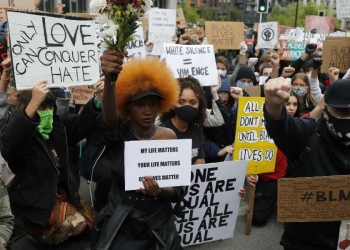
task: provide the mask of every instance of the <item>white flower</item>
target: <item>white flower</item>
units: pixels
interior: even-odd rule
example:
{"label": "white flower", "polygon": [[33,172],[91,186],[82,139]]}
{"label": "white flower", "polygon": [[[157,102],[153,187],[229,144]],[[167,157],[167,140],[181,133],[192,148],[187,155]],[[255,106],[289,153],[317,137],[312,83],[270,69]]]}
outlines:
{"label": "white flower", "polygon": [[106,5],[106,1],[104,0],[91,0],[90,4],[90,8],[93,12],[97,12],[101,9],[104,9]]}
{"label": "white flower", "polygon": [[101,44],[101,54],[103,54],[103,52],[110,49],[107,44],[103,41]]}
{"label": "white flower", "polygon": [[153,1],[151,0],[144,0],[144,6],[141,8],[146,12],[150,9],[151,9],[153,5]]}
{"label": "white flower", "polygon": [[113,44],[115,45],[116,43],[117,37],[117,33],[118,25],[115,25],[113,21],[111,20],[108,21],[108,22],[102,25],[101,30],[101,36],[109,41]]}
{"label": "white flower", "polygon": [[97,23],[102,24],[108,23],[110,20],[108,14],[104,13],[100,14],[97,14],[96,19],[95,19]]}

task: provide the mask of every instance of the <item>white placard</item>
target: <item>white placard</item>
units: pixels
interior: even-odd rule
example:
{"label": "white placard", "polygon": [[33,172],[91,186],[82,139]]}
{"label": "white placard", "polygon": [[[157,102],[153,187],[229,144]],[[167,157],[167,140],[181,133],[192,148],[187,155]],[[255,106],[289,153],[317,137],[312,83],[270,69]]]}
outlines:
{"label": "white placard", "polygon": [[198,79],[202,86],[209,86],[218,84],[218,75],[216,66],[214,50],[213,45],[184,45],[168,44],[164,44],[164,48],[166,60],[166,63],[170,69],[171,68],[176,78],[181,78],[189,76],[193,76],[194,78]]}
{"label": "white placard", "polygon": [[188,246],[218,240],[225,239],[233,237],[241,198],[238,193],[239,189],[243,187],[244,183],[247,165],[247,161],[228,161],[224,162],[198,165],[192,165],[191,185],[188,189],[188,193],[185,199],[189,202],[189,206],[184,212],[184,219],[177,218],[176,226],[180,237],[182,246]]}
{"label": "white placard", "polygon": [[176,33],[176,9],[151,9],[149,16],[149,30],[148,32],[149,36],[148,41],[154,41],[154,46],[151,54],[156,55],[162,55],[163,51],[163,43],[172,43],[172,38]]}
{"label": "white placard", "polygon": [[191,169],[192,139],[180,139],[176,140],[160,140],[138,141],[129,141],[125,142],[125,191],[143,188],[142,179],[145,176],[153,176],[160,187],[181,186],[185,186],[190,185]]}
{"label": "white placard", "polygon": [[144,39],[143,27],[140,25],[137,29],[135,33],[135,38],[131,41],[128,44],[125,49],[127,50],[128,54],[128,59],[137,58],[145,58],[146,56],[146,52],[145,48]]}
{"label": "white placard", "polygon": [[337,0],[336,3],[336,11],[337,19],[340,20],[344,18],[350,18],[350,0]]}
{"label": "white placard", "polygon": [[278,23],[276,22],[267,22],[263,23],[259,23],[258,36],[258,44],[263,48],[269,48],[273,49],[275,44],[278,42],[278,35],[279,37],[278,30]]}
{"label": "white placard", "polygon": [[31,89],[33,85],[42,80],[46,80],[48,87],[57,87],[87,85],[95,84],[99,78],[99,59],[96,42],[96,36],[94,20],[89,20],[66,17],[65,18],[35,14],[12,12],[8,11],[8,16],[10,36],[11,52],[12,55],[14,76],[16,81],[16,86],[18,90]]}

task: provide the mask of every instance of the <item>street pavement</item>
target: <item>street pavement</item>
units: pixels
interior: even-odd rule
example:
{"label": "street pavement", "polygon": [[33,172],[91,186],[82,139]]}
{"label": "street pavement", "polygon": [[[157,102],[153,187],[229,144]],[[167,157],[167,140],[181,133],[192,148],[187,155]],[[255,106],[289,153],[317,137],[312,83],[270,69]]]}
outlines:
{"label": "street pavement", "polygon": [[[248,206],[247,202],[249,195],[247,194],[245,200],[241,202],[233,239],[221,240],[188,247],[184,248],[184,250],[246,250],[250,249],[259,250],[284,250],[279,244],[280,239],[283,232],[283,224],[276,221],[276,212],[266,225],[262,227],[252,227],[251,234],[248,236],[245,235],[246,222]],[[89,235],[80,235],[82,236],[74,237],[56,246],[45,246],[39,247],[30,242],[26,236],[19,237],[19,238],[12,241],[14,242],[10,245],[12,250],[38,250],[36,249],[45,250],[89,250]],[[80,192],[89,204],[90,202],[90,192],[86,182],[82,177]],[[94,190],[94,185],[92,185],[92,190]]]}

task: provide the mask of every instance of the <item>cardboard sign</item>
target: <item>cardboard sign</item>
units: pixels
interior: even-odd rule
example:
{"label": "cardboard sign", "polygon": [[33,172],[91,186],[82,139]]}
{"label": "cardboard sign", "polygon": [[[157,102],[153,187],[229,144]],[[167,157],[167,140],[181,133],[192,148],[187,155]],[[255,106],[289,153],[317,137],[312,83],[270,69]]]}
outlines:
{"label": "cardboard sign", "polygon": [[350,0],[337,0],[336,3],[336,11],[337,19],[340,20],[344,18],[349,18],[350,16]]}
{"label": "cardboard sign", "polygon": [[125,190],[136,190],[143,187],[142,178],[146,176],[153,176],[160,187],[183,186],[190,186],[191,170],[192,139],[179,139],[177,140],[160,140],[138,141],[129,141],[125,142]]}
{"label": "cardboard sign", "polygon": [[306,15],[305,26],[305,31],[308,32],[320,34],[328,34],[332,32],[333,32],[334,29],[335,19],[331,17],[321,16],[314,16],[308,15],[307,17]]}
{"label": "cardboard sign", "polygon": [[346,37],[332,37],[326,39],[323,44],[324,47],[322,56],[323,60],[323,62],[321,68],[321,72],[324,73],[328,73],[328,69],[331,67],[337,67],[340,71],[342,73],[346,73],[347,71],[350,67],[350,55],[349,57],[350,49],[349,45],[350,43],[350,38]]}
{"label": "cardboard sign", "polygon": [[154,45],[153,49],[151,53],[153,55],[163,55],[163,43],[173,43],[172,38],[176,33],[176,10],[172,9],[151,9],[149,16],[149,41],[153,41]]}
{"label": "cardboard sign", "polygon": [[12,59],[14,67],[14,75],[16,82],[16,86],[18,90],[31,89],[33,85],[42,80],[47,80],[47,87],[56,87],[90,85],[96,83],[99,78],[99,59],[97,49],[95,42],[95,25],[93,20],[75,19],[72,17],[61,18],[61,16],[47,16],[43,15],[17,12],[8,12],[8,16]]}
{"label": "cardboard sign", "polygon": [[280,60],[293,61],[295,61],[300,58],[300,57],[305,51],[306,45],[308,44],[299,42],[283,40],[279,40],[279,41],[281,48],[279,56],[280,56]]}
{"label": "cardboard sign", "polygon": [[184,45],[168,44],[164,44],[164,50],[166,58],[166,63],[169,68],[171,68],[176,78],[182,78],[186,77],[190,75],[199,80],[200,84],[204,86],[218,85],[218,75],[215,60],[215,56],[214,52],[213,45]]}
{"label": "cardboard sign", "polygon": [[7,57],[7,44],[5,35],[2,35],[0,38],[0,77],[2,76],[3,70],[2,63]]}
{"label": "cardboard sign", "polygon": [[0,21],[8,19],[7,18],[7,11],[22,11],[31,12],[35,11],[35,9],[34,0],[0,0]]}
{"label": "cardboard sign", "polygon": [[253,86],[251,87],[243,87],[243,90],[247,92],[248,93],[250,97],[261,97],[261,87],[259,86]]}
{"label": "cardboard sign", "polygon": [[184,14],[182,8],[178,8],[176,11],[176,23],[179,28],[186,28],[187,26]]}
{"label": "cardboard sign", "polygon": [[239,188],[243,188],[247,164],[247,161],[233,161],[229,162],[224,162],[192,166],[191,185],[188,189],[188,193],[185,198],[189,203],[189,207],[184,210],[184,219],[178,218],[176,225],[178,233],[181,239],[181,245],[184,247],[222,239],[232,238],[233,237],[241,198],[238,193]]}
{"label": "cardboard sign", "polygon": [[89,18],[94,19],[96,18],[96,14],[82,13],[67,13],[64,15],[68,16],[72,16],[85,18]]}
{"label": "cardboard sign", "polygon": [[258,43],[261,47],[262,48],[269,48],[273,49],[275,44],[278,42],[278,23],[276,22],[268,22],[264,23],[259,23],[258,38]]}
{"label": "cardboard sign", "polygon": [[301,178],[283,178],[278,180],[278,203],[277,220],[280,222],[305,222],[328,221],[350,220],[350,175],[345,175],[343,176],[336,176]]}
{"label": "cardboard sign", "polygon": [[245,160],[249,161],[248,165],[247,174],[256,174],[274,172],[275,167],[277,148],[273,141],[269,136],[265,128],[265,120],[263,114],[263,105],[266,98],[256,97],[241,97],[239,100],[235,141],[234,160]]}
{"label": "cardboard sign", "polygon": [[143,28],[141,24],[137,29],[135,33],[135,38],[127,44],[126,48],[124,48],[128,51],[128,55],[127,60],[129,60],[133,58],[144,58],[146,57],[146,53],[144,41],[144,37]]}
{"label": "cardboard sign", "polygon": [[86,105],[94,96],[95,90],[93,87],[85,86],[81,86],[77,87],[74,87],[70,88],[71,98],[70,103],[78,104],[82,105]]}
{"label": "cardboard sign", "polygon": [[217,22],[209,21],[205,22],[205,27],[206,37],[209,43],[214,45],[214,49],[239,49],[239,44],[243,41],[245,37],[244,30],[244,22]]}

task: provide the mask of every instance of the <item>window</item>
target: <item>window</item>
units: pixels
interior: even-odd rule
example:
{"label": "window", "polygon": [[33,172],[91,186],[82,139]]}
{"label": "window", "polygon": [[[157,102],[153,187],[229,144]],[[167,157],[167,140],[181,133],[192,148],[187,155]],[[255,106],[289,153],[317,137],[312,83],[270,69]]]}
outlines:
{"label": "window", "polygon": [[39,10],[47,12],[54,12],[53,1],[54,0],[42,0],[39,7]]}
{"label": "window", "polygon": [[86,2],[82,0],[62,0],[62,3],[66,5],[64,9],[64,12],[67,13],[82,13],[86,12],[86,8],[85,4]]}

